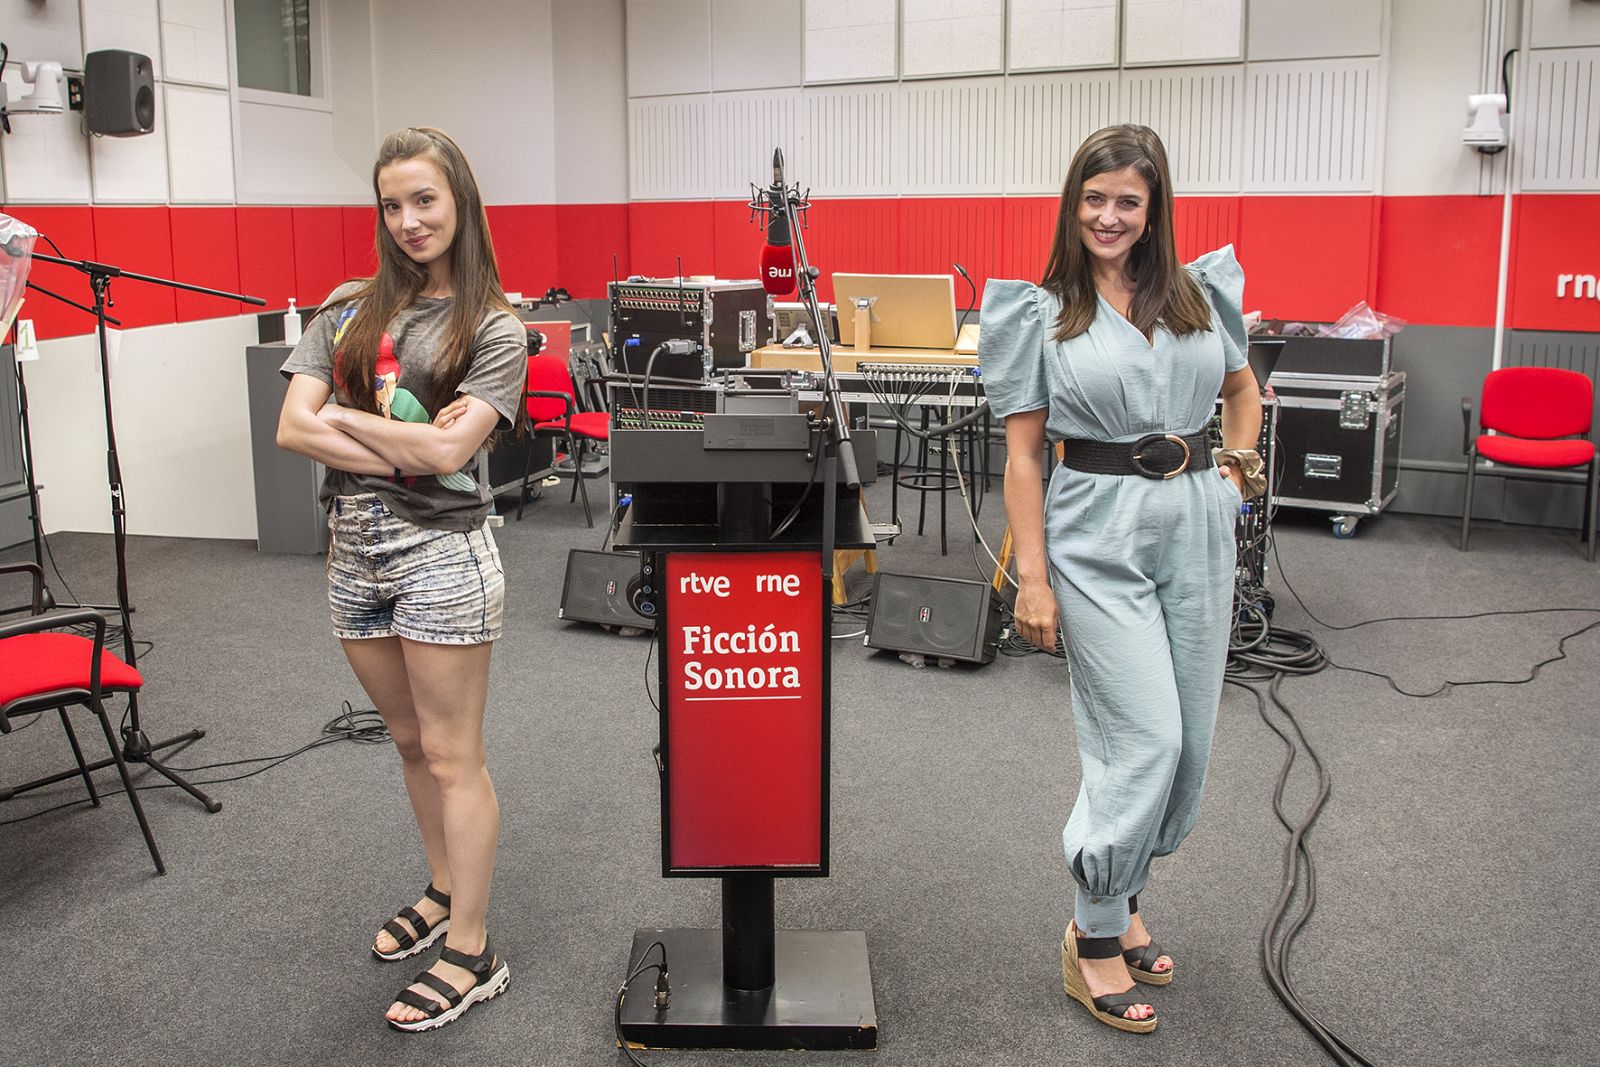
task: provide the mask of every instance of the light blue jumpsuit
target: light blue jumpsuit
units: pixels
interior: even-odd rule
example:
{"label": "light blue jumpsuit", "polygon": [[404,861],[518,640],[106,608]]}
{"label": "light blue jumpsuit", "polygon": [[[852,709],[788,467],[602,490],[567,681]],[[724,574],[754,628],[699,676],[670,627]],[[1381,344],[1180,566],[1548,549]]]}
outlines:
{"label": "light blue jumpsuit", "polygon": [[[1145,886],[1151,858],[1172,853],[1192,828],[1198,813],[1223,679],[1235,567],[1234,521],[1241,501],[1238,490],[1211,467],[1168,480],[1077,472],[1055,464],[1046,492],[1044,525],[1051,580],[1066,637],[1082,785],[1063,834],[1066,861],[1077,886],[1075,923],[1087,937],[1117,936],[1128,929],[1128,897]],[[1060,304],[1053,295],[1028,282],[989,280],[981,309],[980,360],[989,401],[996,417],[1048,407],[1046,437],[1132,442],[1150,433],[1193,433],[1208,424],[1226,371],[1246,367],[1242,272],[1230,246],[1207,254],[1188,267],[1210,300],[1213,329],[1177,338],[1158,327],[1152,343],[1103,299],[1088,331],[1062,344],[1050,339]]]}

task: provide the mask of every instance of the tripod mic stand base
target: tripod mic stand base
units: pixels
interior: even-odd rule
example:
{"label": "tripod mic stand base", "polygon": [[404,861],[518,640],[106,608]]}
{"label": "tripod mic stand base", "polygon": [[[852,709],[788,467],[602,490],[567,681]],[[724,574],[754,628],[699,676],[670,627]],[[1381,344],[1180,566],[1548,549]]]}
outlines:
{"label": "tripod mic stand base", "polygon": [[[124,742],[123,757],[126,762],[144,764],[199,801],[210,814],[220,811],[221,803],[182,779],[153,756],[155,752],[175,746],[185,746],[204,737],[206,731],[199,729],[153,744],[142,731],[124,730],[123,735]],[[0,788],[0,802],[7,801],[20,794],[81,775],[79,770],[73,769],[10,788]],[[89,764],[87,769],[91,772],[115,765],[115,761],[109,758]]]}

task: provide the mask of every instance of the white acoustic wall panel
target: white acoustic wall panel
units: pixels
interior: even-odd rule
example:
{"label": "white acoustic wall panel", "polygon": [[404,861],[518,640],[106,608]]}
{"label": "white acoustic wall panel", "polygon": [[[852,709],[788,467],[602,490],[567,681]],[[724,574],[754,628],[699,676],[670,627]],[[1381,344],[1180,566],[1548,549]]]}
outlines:
{"label": "white acoustic wall panel", "polygon": [[149,56],[156,78],[164,77],[161,48],[161,23],[157,0],[81,0],[82,24],[85,52],[116,48]]}
{"label": "white acoustic wall panel", "polygon": [[[1390,0],[1341,0],[1337,4],[1323,0],[1252,0],[1249,7],[1247,55],[1250,61],[1290,60],[1379,55],[1382,49],[1382,25],[1385,8]],[[1456,7],[1459,23],[1474,26],[1479,22],[1477,12],[1462,14],[1466,7],[1480,8],[1480,3]],[[1439,21],[1449,21],[1447,15],[1435,14]],[[1448,34],[1453,27],[1443,27]]]}
{"label": "white acoustic wall panel", "polygon": [[[4,202],[61,203],[87,203],[90,198],[90,175],[87,140],[80,131],[82,115],[67,111],[59,114],[13,114],[10,119],[12,133],[0,136],[0,156],[3,160]],[[13,62],[4,71],[4,82],[11,101],[15,101],[33,89],[20,78],[20,71]]]}
{"label": "white acoustic wall panel", "polygon": [[764,187],[771,183],[773,149],[782,147],[784,153],[787,181],[793,184],[796,176],[808,170],[807,153],[797,138],[796,114],[799,109],[798,91],[760,93],[718,94],[713,98],[710,143],[713,147],[714,196],[725,199],[749,198],[752,181]]}
{"label": "white acoustic wall panel", "polygon": [[1251,64],[1247,78],[1245,192],[1376,192],[1382,119],[1379,61],[1373,58],[1308,63]]}
{"label": "white acoustic wall panel", "polygon": [[93,198],[96,203],[164,203],[169,196],[166,144],[167,116],[159,105],[156,110],[153,133],[131,137],[89,137]]}
{"label": "white acoustic wall panel", "polygon": [[899,92],[897,126],[902,192],[909,194],[941,195],[1002,194],[1008,140],[1005,115],[1006,86],[1002,78],[902,84]]}
{"label": "white acoustic wall panel", "polygon": [[1600,3],[1577,0],[1523,0],[1533,5],[1532,20],[1532,44],[1534,48],[1600,47]]}
{"label": "white acoustic wall panel", "polygon": [[633,97],[682,94],[709,91],[711,87],[711,29],[710,0],[628,0],[626,15],[626,37],[628,94]]}
{"label": "white acoustic wall panel", "polygon": [[170,189],[172,203],[230,203],[234,196],[234,182],[230,103],[227,92],[167,84],[164,90]]}
{"label": "white acoustic wall panel", "polygon": [[1004,64],[1005,0],[902,0],[902,73],[906,78],[977,73],[1001,73]]}
{"label": "white acoustic wall panel", "polygon": [[1119,4],[1116,0],[1011,0],[1008,30],[1008,69],[1012,71],[1085,67],[1115,67],[1117,62]]}
{"label": "white acoustic wall panel", "polygon": [[1526,78],[1525,102],[1514,135],[1519,138],[1521,188],[1536,191],[1600,191],[1600,49],[1535,51]]}
{"label": "white acoustic wall panel", "polygon": [[237,102],[236,200],[241,204],[280,205],[370,204],[372,200],[371,169],[376,137],[364,144],[338,135],[336,115],[324,110],[248,103]]}
{"label": "white acoustic wall panel", "polygon": [[1123,59],[1126,65],[1173,64],[1230,60],[1243,58],[1243,0],[1124,0]]}
{"label": "white acoustic wall panel", "polygon": [[1113,123],[1118,112],[1118,75],[1114,72],[1014,77],[1008,83],[1009,146],[1005,185],[1007,193],[1043,195],[1059,193],[1063,185],[1067,168],[1080,143],[1091,133]]}
{"label": "white acoustic wall panel", "polygon": [[80,68],[83,49],[79,7],[76,3],[44,3],[37,0],[6,0],[0,7],[0,16],[4,21],[4,41],[9,47],[9,62],[46,61],[60,62],[67,68]]}
{"label": "white acoustic wall panel", "polygon": [[804,54],[805,80],[809,83],[892,79],[898,74],[898,33],[897,0],[805,0]]}
{"label": "white acoustic wall panel", "polygon": [[222,87],[228,86],[227,17],[225,0],[161,0],[160,7],[163,70],[165,79]]}
{"label": "white acoustic wall panel", "polygon": [[711,14],[712,89],[717,92],[800,86],[802,79],[802,0],[713,0]]}
{"label": "white acoustic wall panel", "polygon": [[890,85],[809,88],[801,94],[796,128],[803,152],[790,167],[791,180],[811,189],[815,196],[884,196],[899,193],[894,162],[897,90]]}
{"label": "white acoustic wall panel", "polygon": [[1243,88],[1240,66],[1205,68],[1197,67],[1128,71],[1123,74],[1120,114],[1124,120],[1154,128],[1166,147],[1174,190],[1177,194],[1234,192],[1239,188],[1239,162]]}
{"label": "white acoustic wall panel", "polygon": [[712,144],[711,140],[712,96],[706,94],[681,97],[662,97],[630,101],[630,200],[667,199],[710,199],[713,191],[711,172]]}

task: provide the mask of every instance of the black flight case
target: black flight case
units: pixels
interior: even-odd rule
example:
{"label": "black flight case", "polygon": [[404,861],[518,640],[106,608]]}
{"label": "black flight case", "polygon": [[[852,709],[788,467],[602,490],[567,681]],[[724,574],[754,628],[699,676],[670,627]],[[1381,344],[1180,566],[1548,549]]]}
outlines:
{"label": "black flight case", "polygon": [[1378,514],[1397,495],[1406,375],[1389,367],[1389,340],[1354,340],[1314,337],[1288,337],[1270,382],[1279,402],[1277,462],[1281,465],[1275,488],[1275,504],[1330,512],[1335,537],[1351,537],[1361,517]]}

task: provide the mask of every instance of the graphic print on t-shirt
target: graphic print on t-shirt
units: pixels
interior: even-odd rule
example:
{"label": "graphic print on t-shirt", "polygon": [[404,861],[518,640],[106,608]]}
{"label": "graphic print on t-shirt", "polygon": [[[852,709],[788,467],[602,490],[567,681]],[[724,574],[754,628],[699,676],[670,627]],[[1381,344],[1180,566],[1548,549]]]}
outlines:
{"label": "graphic print on t-shirt", "polygon": [[[374,393],[381,417],[425,425],[433,420],[424,406],[411,391],[397,384],[402,369],[394,353],[394,340],[386,330],[381,337],[374,372]],[[476,481],[463,470],[434,476],[442,486],[455,491],[476,493]],[[357,309],[354,304],[342,310],[333,338],[336,366],[340,355],[338,347]],[[404,484],[416,484],[414,476],[401,479]]]}

